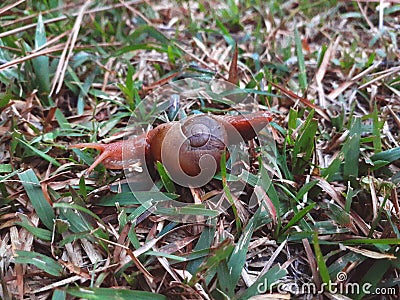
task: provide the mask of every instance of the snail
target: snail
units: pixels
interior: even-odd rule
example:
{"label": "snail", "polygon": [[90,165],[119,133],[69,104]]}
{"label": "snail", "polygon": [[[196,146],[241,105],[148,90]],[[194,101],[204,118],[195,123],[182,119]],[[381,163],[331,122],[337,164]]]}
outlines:
{"label": "snail", "polygon": [[100,150],[100,154],[86,172],[90,173],[100,162],[108,169],[123,169],[144,157],[148,167],[160,160],[171,175],[177,172],[183,172],[189,176],[197,176],[204,169],[209,167],[209,160],[202,160],[206,157],[212,158],[215,164],[212,176],[219,170],[221,158],[229,145],[238,143],[242,141],[248,141],[256,137],[257,133],[267,125],[272,119],[268,112],[259,112],[243,115],[228,115],[224,116],[208,115],[193,115],[182,121],[176,121],[162,124],[132,139],[107,144],[83,143],[73,145],[69,148],[91,148]]}

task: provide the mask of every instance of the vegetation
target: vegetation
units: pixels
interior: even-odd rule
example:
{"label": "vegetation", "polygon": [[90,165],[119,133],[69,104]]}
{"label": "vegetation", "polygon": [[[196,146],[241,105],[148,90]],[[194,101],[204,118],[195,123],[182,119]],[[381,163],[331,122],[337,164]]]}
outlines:
{"label": "vegetation", "polygon": [[[314,297],[334,299],[361,299],[396,298],[400,293],[400,209],[399,205],[400,161],[400,84],[399,19],[400,5],[398,1],[232,1],[119,1],[5,0],[0,8],[0,298],[5,299],[112,299],[261,299],[259,294],[270,293],[277,299],[288,297],[307,298],[314,291]],[[98,154],[94,149],[68,149],[69,145],[85,142],[112,142],[124,137],[130,118],[145,97],[168,82],[191,77],[206,79],[230,79],[255,97],[260,109],[268,109],[275,119],[267,127],[276,142],[276,167],[270,174],[255,162],[246,182],[246,193],[238,198],[227,188],[228,176],[225,161],[212,183],[200,188],[184,189],[174,184],[161,164],[157,165],[156,183],[162,194],[143,193],[138,196],[129,190],[124,172],[99,166],[89,175],[83,173]],[[173,221],[148,209],[147,200],[160,201],[167,196],[197,204],[190,212],[201,221],[189,223]],[[202,205],[201,198],[214,192],[222,193],[232,204],[231,208],[214,218],[200,218],[210,213]],[[229,108],[223,105],[203,106],[198,103],[184,113],[205,112],[228,113]],[[251,191],[264,201],[254,207],[249,204]],[[238,63],[233,54],[237,43]],[[350,284],[361,289],[349,289]]]}

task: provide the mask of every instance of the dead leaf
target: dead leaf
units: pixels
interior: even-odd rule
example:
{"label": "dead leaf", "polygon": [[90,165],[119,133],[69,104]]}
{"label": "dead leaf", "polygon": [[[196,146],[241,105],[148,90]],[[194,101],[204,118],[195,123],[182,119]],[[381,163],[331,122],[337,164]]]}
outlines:
{"label": "dead leaf", "polygon": [[231,63],[229,71],[228,83],[229,82],[236,85],[237,85],[239,80],[238,71],[238,47],[236,43],[235,49]]}
{"label": "dead leaf", "polygon": [[372,251],[371,250],[355,248],[356,247],[345,246],[347,249],[351,251],[362,255],[370,258],[377,259],[396,259],[397,257],[392,254],[389,254]]}

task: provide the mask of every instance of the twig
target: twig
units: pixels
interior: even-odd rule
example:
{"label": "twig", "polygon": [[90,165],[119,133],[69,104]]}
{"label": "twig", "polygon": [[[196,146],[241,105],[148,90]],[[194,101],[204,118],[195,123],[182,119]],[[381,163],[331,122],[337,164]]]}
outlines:
{"label": "twig", "polygon": [[4,14],[7,11],[15,7],[24,2],[26,1],[24,0],[20,0],[14,3],[4,7],[5,8],[0,9],[0,15]]}
{"label": "twig", "polygon": [[[68,39],[64,49],[61,55],[60,59],[55,75],[52,88],[49,95],[50,97],[53,93],[58,94],[62,86],[66,70],[68,66],[68,63],[71,57],[78,35],[81,25],[84,14],[87,8],[91,3],[91,1],[87,1],[81,8],[78,15],[71,33]],[[69,51],[67,55],[67,53],[69,46]],[[56,84],[58,80],[58,85]]]}

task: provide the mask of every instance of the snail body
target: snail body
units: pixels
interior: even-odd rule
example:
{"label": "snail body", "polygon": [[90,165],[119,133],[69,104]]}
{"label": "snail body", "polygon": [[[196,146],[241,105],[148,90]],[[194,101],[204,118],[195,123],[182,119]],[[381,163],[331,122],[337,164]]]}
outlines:
{"label": "snail body", "polygon": [[147,165],[152,165],[158,161],[162,162],[171,175],[181,172],[188,176],[197,176],[204,172],[213,176],[219,169],[221,159],[229,145],[253,139],[261,129],[265,127],[271,119],[270,115],[266,112],[260,112],[244,115],[230,116],[196,115],[187,118],[181,122],[177,121],[162,124],[147,132],[126,141],[120,141],[108,144],[84,143],[73,145],[69,148],[94,148],[101,152],[92,165],[88,168],[87,173],[91,172],[101,162],[107,169],[122,169],[144,158]]}

